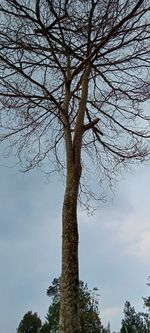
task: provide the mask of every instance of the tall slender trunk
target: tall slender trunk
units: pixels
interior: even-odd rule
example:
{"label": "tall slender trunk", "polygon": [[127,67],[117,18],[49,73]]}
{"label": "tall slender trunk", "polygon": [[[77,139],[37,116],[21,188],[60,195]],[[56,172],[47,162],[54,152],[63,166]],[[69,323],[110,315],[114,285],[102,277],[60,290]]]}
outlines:
{"label": "tall slender trunk", "polygon": [[59,333],[79,333],[79,311],[78,307],[79,301],[79,283],[78,260],[78,234],[77,211],[77,200],[79,184],[81,173],[81,168],[77,171],[73,165],[68,171],[63,207],[62,216],[62,224],[63,228],[62,233],[62,266],[61,289],[61,296],[60,319],[60,324]]}
{"label": "tall slender trunk", "polygon": [[66,93],[64,101],[64,112],[63,119],[65,124],[64,131],[66,150],[66,160],[67,170],[66,187],[65,191],[62,215],[62,264],[61,287],[61,301],[60,308],[59,329],[59,333],[79,333],[79,275],[78,266],[79,268],[78,259],[78,234],[77,211],[78,192],[81,174],[82,170],[81,165],[81,152],[82,140],[84,129],[84,118],[86,107],[88,92],[88,80],[90,72],[90,66],[87,66],[84,71],[82,79],[82,90],[76,122],[73,140],[72,138],[69,121],[68,122],[69,103],[71,96],[69,87],[66,84]]}

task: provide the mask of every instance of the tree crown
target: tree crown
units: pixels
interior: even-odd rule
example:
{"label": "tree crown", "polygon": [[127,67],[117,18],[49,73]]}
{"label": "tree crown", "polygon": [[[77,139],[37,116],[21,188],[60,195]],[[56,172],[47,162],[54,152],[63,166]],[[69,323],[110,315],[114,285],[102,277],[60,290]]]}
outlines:
{"label": "tree crown", "polygon": [[[149,155],[149,146],[147,140],[150,136],[149,125],[150,118],[143,104],[149,97],[149,50],[148,33],[149,25],[148,18],[149,0],[113,0],[102,1],[94,0],[87,1],[81,0],[72,1],[50,0],[2,0],[0,7],[1,16],[0,31],[1,44],[0,55],[0,81],[1,141],[8,139],[10,149],[14,149],[20,161],[26,161],[25,171],[40,166],[45,159],[48,161],[48,168],[52,171],[60,171],[66,164],[64,153],[64,141],[68,165],[73,161],[78,165],[82,149],[82,165],[87,174],[90,167],[96,166],[101,180],[106,178],[110,181],[117,173],[117,167],[125,166],[135,160],[146,160]],[[84,184],[82,189],[84,194],[87,189]]]}

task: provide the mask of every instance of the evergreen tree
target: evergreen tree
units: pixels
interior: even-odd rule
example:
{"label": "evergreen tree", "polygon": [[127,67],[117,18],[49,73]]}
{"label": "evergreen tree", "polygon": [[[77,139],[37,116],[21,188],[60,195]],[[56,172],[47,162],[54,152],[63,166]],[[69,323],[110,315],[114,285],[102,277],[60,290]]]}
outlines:
{"label": "evergreen tree", "polygon": [[[146,297],[147,298],[143,297],[144,301],[144,305],[149,312],[150,312],[150,296]],[[147,285],[150,286],[150,276],[148,277],[148,281]]]}
{"label": "evergreen tree", "polygon": [[[79,307],[80,329],[79,333],[104,333],[106,332],[101,323],[101,321],[99,317],[98,302],[97,297],[97,288],[93,288],[92,292],[88,288],[86,283],[85,285],[83,281],[80,281],[79,286]],[[46,318],[46,320],[42,327],[41,332],[42,333],[58,333],[59,329],[59,320],[60,298],[60,278],[58,279],[54,279],[51,286],[49,287],[47,291],[47,295],[52,298],[52,303],[49,308]]]}
{"label": "evergreen tree", "polygon": [[42,325],[42,323],[40,319],[37,315],[37,313],[32,314],[32,311],[28,311],[24,316],[19,325],[18,330],[17,328],[17,333],[39,333]]}
{"label": "evergreen tree", "polygon": [[[143,297],[144,303],[144,307],[146,310],[146,312],[142,313],[143,318],[145,323],[146,328],[148,333],[150,333],[150,296],[146,297]],[[149,276],[147,285],[150,286],[150,276]]]}
{"label": "evergreen tree", "polygon": [[124,318],[122,321],[122,326],[120,332],[121,333],[150,333],[147,330],[143,316],[139,313],[136,313],[135,308],[131,306],[130,302],[127,301],[125,304],[124,311]]}

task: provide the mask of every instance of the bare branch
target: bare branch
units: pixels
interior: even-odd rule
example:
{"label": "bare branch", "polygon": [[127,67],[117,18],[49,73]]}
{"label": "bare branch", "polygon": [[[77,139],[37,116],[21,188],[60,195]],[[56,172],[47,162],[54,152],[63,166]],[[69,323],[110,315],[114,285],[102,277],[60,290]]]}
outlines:
{"label": "bare branch", "polygon": [[[98,159],[99,169],[104,170],[107,176],[112,173],[111,165],[125,165],[131,154],[136,160],[136,148],[141,159],[147,158],[148,149],[146,140],[150,138],[149,125],[150,117],[141,105],[150,97],[149,82],[149,53],[148,32],[149,28],[148,15],[148,1],[125,1],[115,0],[112,5],[110,0],[104,1],[74,2],[57,0],[57,7],[55,1],[40,0],[34,1],[2,0],[0,7],[2,18],[0,25],[0,36],[1,40],[0,55],[0,85],[1,138],[14,140],[13,148],[19,149],[20,160],[25,149],[31,145],[35,145],[36,156],[31,164],[35,166],[37,160],[42,161],[44,156],[48,157],[49,153],[53,151],[56,157],[56,163],[65,164],[65,159],[58,157],[62,154],[61,138],[65,142],[69,163],[76,160],[80,165],[81,153],[82,149],[87,151],[92,161]],[[55,140],[55,132],[61,141]],[[37,153],[38,143],[40,148]]]}

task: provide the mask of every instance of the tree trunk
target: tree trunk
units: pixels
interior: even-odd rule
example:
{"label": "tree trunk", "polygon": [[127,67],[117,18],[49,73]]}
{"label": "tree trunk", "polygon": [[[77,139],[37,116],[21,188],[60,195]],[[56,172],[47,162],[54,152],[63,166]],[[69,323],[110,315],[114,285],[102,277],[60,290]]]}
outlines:
{"label": "tree trunk", "polygon": [[79,184],[81,173],[81,168],[76,169],[73,165],[68,171],[63,207],[62,216],[62,264],[61,287],[61,297],[60,314],[59,333],[79,333],[79,283],[78,260],[78,235],[77,212],[77,201]]}
{"label": "tree trunk", "polygon": [[84,71],[82,79],[82,90],[76,122],[73,140],[72,139],[69,121],[68,122],[69,103],[71,97],[69,85],[66,85],[66,93],[64,101],[64,111],[63,118],[65,126],[64,127],[64,132],[66,148],[66,154],[67,176],[62,215],[62,264],[61,287],[60,315],[59,328],[59,333],[79,333],[79,286],[78,241],[77,205],[79,185],[82,170],[81,163],[81,152],[82,140],[84,129],[84,118],[88,93],[88,80],[90,72],[90,67],[88,64]]}

